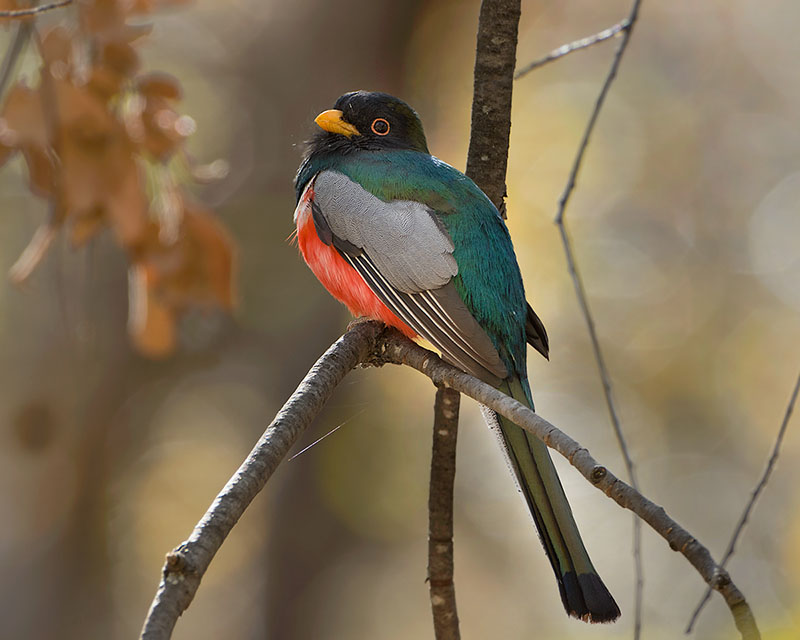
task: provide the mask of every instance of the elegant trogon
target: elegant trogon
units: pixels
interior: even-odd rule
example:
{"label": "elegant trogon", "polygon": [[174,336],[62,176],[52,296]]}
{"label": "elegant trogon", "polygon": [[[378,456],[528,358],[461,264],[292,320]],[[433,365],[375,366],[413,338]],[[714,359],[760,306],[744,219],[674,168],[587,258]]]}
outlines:
{"label": "elegant trogon", "polygon": [[[297,200],[295,218],[299,248],[309,267],[333,296],[345,304],[354,315],[378,319],[415,339],[424,339],[440,353],[443,359],[533,408],[526,366],[526,344],[548,357],[548,339],[543,324],[526,301],[521,275],[507,228],[493,203],[467,176],[430,154],[419,117],[406,103],[385,93],[358,91],[340,96],[333,108],[322,113],[314,120],[320,129],[309,142],[295,181]],[[546,445],[497,413],[484,408],[484,415],[497,434],[535,522],[558,583],[564,606],[569,615],[591,622],[612,622],[621,612],[590,561]]]}

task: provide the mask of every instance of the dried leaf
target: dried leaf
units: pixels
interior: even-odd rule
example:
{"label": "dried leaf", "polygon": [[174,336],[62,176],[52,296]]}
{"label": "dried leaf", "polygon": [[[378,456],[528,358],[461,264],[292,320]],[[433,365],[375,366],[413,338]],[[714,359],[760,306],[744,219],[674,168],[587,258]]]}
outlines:
{"label": "dried leaf", "polygon": [[132,42],[148,33],[152,30],[152,25],[130,25],[126,23],[127,17],[134,13],[133,6],[137,0],[86,0],[78,4],[81,17],[81,24],[86,31],[103,41]]}
{"label": "dried leaf", "polygon": [[161,72],[152,72],[140,75],[136,79],[135,85],[138,91],[146,98],[160,98],[176,101],[182,99],[182,90],[179,81],[173,76],[169,74]]}
{"label": "dried leaf", "polygon": [[174,7],[189,4],[193,0],[134,0],[131,4],[131,13],[138,14],[148,14],[166,7]]}
{"label": "dried leaf", "polygon": [[51,68],[55,65],[61,66],[62,70],[60,73],[54,74],[58,77],[64,77],[67,75],[62,71],[69,68],[72,52],[74,33],[62,26],[57,26],[47,31],[42,37],[39,52],[46,67]]}
{"label": "dried leaf", "polygon": [[17,84],[11,90],[0,117],[0,165],[11,156],[15,150],[22,151],[28,167],[31,190],[38,195],[47,197],[53,193],[53,173],[52,158],[48,151],[47,129],[42,109],[42,103],[39,93],[21,84]]}
{"label": "dried leaf", "polygon": [[45,148],[48,143],[45,122],[42,110],[42,103],[38,92],[18,83],[10,91],[0,116],[0,142],[5,146],[18,149],[24,146],[30,145]]}
{"label": "dried leaf", "polygon": [[214,215],[195,204],[184,202],[183,222],[177,241],[172,243],[165,242],[157,224],[152,224],[147,233],[146,240],[133,250],[133,262],[146,266],[150,275],[148,282],[162,300],[166,301],[178,312],[191,306],[204,305],[218,306],[230,310],[235,306],[233,287],[234,258],[233,243],[224,228]]}
{"label": "dried leaf", "polygon": [[173,352],[176,344],[176,312],[162,301],[150,283],[150,277],[147,267],[140,264],[135,264],[129,268],[129,306],[128,329],[132,340],[137,349],[147,356],[157,358],[168,356]]}
{"label": "dried leaf", "polygon": [[112,228],[118,241],[123,247],[133,245],[143,237],[148,222],[147,203],[135,156],[135,149],[124,128],[110,111],[104,101],[86,87],[79,88],[67,82],[57,82],[58,107],[61,130],[60,150],[62,166],[61,173],[63,201],[68,217],[89,218],[89,222],[75,222],[79,230],[73,232],[73,240],[86,241],[88,229],[98,229],[96,220],[100,211]]}
{"label": "dried leaf", "polygon": [[[202,283],[209,302],[213,302],[225,309],[231,310],[235,305],[235,296],[233,288],[235,257],[231,238],[216,216],[194,204],[187,203],[185,207],[185,226],[188,239],[194,250],[194,255],[197,262],[197,275]],[[202,295],[198,299],[199,303],[203,301]]]}

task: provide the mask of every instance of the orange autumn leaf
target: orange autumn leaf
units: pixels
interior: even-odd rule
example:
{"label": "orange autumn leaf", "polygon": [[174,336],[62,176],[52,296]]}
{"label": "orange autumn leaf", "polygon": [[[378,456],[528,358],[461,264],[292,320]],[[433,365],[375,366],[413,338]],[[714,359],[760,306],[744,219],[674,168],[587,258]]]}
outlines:
{"label": "orange autumn leaf", "polygon": [[[97,217],[99,212],[111,227],[119,243],[124,247],[136,243],[144,234],[148,219],[148,206],[135,156],[135,149],[122,125],[108,109],[104,102],[85,88],[78,88],[66,81],[56,81],[57,99],[61,129],[60,147],[62,166],[61,176],[63,201],[68,217]],[[85,225],[82,233],[73,234],[73,241],[85,240]]]}
{"label": "orange autumn leaf", "polygon": [[18,83],[10,92],[0,114],[0,166],[16,151],[21,151],[27,163],[31,190],[38,195],[46,197],[52,194],[53,169],[47,136],[47,131],[39,92]]}
{"label": "orange autumn leaf", "polygon": [[178,80],[167,74],[160,73],[141,76],[136,79],[135,86],[141,98],[126,118],[126,125],[130,136],[158,161],[165,162],[182,145],[186,138],[194,132],[195,122],[187,116],[178,114],[173,105],[183,95]]}
{"label": "orange autumn leaf", "polygon": [[157,358],[166,357],[174,351],[176,343],[176,312],[160,298],[150,285],[147,269],[141,265],[132,265],[129,270],[129,307],[128,330],[134,345],[141,352],[149,357]]}
{"label": "orange autumn leaf", "polygon": [[179,101],[182,97],[182,91],[179,81],[173,76],[163,72],[152,72],[139,75],[136,79],[135,85],[138,92],[146,98],[162,98],[166,100]]}
{"label": "orange autumn leaf", "polygon": [[175,7],[188,4],[194,0],[134,0],[130,3],[131,7],[131,13],[136,14],[147,14],[168,7]]}
{"label": "orange autumn leaf", "polygon": [[62,26],[58,26],[49,30],[42,36],[39,48],[39,52],[44,63],[44,67],[48,69],[58,77],[65,77],[69,67],[72,54],[73,41],[74,33]]}
{"label": "orange autumn leaf", "polygon": [[153,222],[148,230],[146,241],[133,251],[134,262],[145,268],[148,274],[148,284],[160,297],[178,311],[194,306],[215,306],[227,309],[233,309],[235,298],[232,285],[235,259],[233,244],[228,234],[213,214],[192,203],[184,203],[183,218],[178,237],[173,243],[163,240],[160,227]]}

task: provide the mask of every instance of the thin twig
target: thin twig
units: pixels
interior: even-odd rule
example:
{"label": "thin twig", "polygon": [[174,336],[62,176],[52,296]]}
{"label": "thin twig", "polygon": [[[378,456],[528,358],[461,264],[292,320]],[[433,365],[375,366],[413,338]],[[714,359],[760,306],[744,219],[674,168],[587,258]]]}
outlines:
{"label": "thin twig", "polygon": [[559,226],[563,226],[563,218],[567,203],[575,186],[577,174],[580,168],[590,138],[609,89],[615,78],[623,55],[626,50],[638,16],[641,0],[634,0],[631,11],[627,19],[628,24],[622,31],[622,36],[608,72],[597,98],[594,108],[588,121],[574,161],[571,169],[567,183],[558,204],[558,210],[555,221]]}
{"label": "thin twig", "polygon": [[[571,276],[580,307],[586,323],[603,388],[606,403],[609,415],[624,461],[628,477],[634,489],[639,490],[634,464],[627,446],[614,398],[611,377],[605,362],[584,286],[578,270],[573,248],[564,221],[566,206],[575,187],[577,175],[579,171],[592,133],[610,87],[616,75],[638,17],[641,0],[634,0],[628,17],[620,23],[621,39],[585,129],[564,190],[559,200],[555,222],[559,230],[566,257],[568,270]],[[641,545],[641,521],[637,518],[633,519],[633,546],[636,581],[635,594],[634,639],[638,640],[641,636],[643,591],[644,584]]]}
{"label": "thin twig", "polygon": [[31,23],[20,23],[17,27],[13,37],[12,41],[7,50],[0,65],[0,100],[2,100],[6,88],[13,74],[18,59],[24,48],[31,33]]}
{"label": "thin twig", "polygon": [[[800,389],[800,374],[798,377],[788,403],[769,459],[765,469],[750,498],[736,526],[720,563],[720,567],[725,567],[735,551],[736,544],[747,522],[757,500],[767,483],[777,461],[784,436],[786,432]],[[701,612],[711,595],[711,590],[707,589],[693,613],[685,631],[686,635],[691,632]]]}
{"label": "thin twig", "polygon": [[453,493],[456,464],[456,448],[458,429],[460,394],[451,388],[439,387],[436,393],[429,498],[428,579],[435,635],[436,640],[459,640],[460,636],[455,594],[454,574],[453,519]]}
{"label": "thin twig", "polygon": [[59,0],[59,1],[48,4],[38,6],[29,8],[12,10],[0,10],[0,19],[7,18],[21,18],[34,16],[59,8],[72,4],[72,0]]}
{"label": "thin twig", "polygon": [[569,54],[592,46],[609,39],[615,36],[621,32],[629,29],[632,24],[628,18],[604,30],[592,35],[561,46],[553,50],[545,56],[530,63],[517,72],[513,78],[519,79],[535,69]]}
{"label": "thin twig", "polygon": [[388,330],[385,337],[378,341],[379,350],[370,364],[378,366],[385,363],[403,364],[416,369],[428,377],[438,386],[445,385],[471,397],[501,414],[528,431],[565,457],[586,479],[622,507],[630,510],[647,523],[666,540],[672,549],[681,553],[695,568],[707,584],[722,595],[732,614],[736,626],[744,640],[760,640],[760,634],[751,610],[744,597],[725,570],[714,561],[707,548],[676,522],[660,507],[641,494],[638,490],[619,479],[604,466],[599,464],[584,447],[525,406],[491,386],[445,363],[435,355],[410,341],[394,330]]}
{"label": "thin twig", "polygon": [[167,555],[162,578],[144,623],[140,638],[144,640],[168,640],[178,618],[192,601],[202,578],[214,556],[247,507],[262,488],[293,445],[323,407],[345,375],[367,357],[381,328],[378,324],[361,322],[353,325],[315,364],[269,426],[246,459],[219,494],[187,540]]}

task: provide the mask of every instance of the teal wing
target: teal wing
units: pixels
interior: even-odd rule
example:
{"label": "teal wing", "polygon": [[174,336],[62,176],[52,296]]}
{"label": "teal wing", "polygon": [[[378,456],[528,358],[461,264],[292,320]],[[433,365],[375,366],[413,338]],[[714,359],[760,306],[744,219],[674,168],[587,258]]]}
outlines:
{"label": "teal wing", "polygon": [[431,207],[414,200],[382,200],[346,175],[333,169],[324,169],[313,178],[312,214],[319,238],[337,249],[340,254],[362,277],[371,290],[404,322],[438,349],[445,360],[495,385],[507,377],[509,373],[493,342],[464,303],[453,282],[459,270],[454,256],[455,246]]}
{"label": "teal wing", "polygon": [[357,158],[338,159],[335,169],[384,202],[411,201],[419,203],[433,213],[439,227],[451,240],[457,271],[450,282],[470,314],[488,336],[508,371],[526,378],[526,322],[529,316],[522,279],[507,228],[493,204],[473,182],[459,171],[432,156],[412,151],[394,151],[387,153],[359,154]]}

